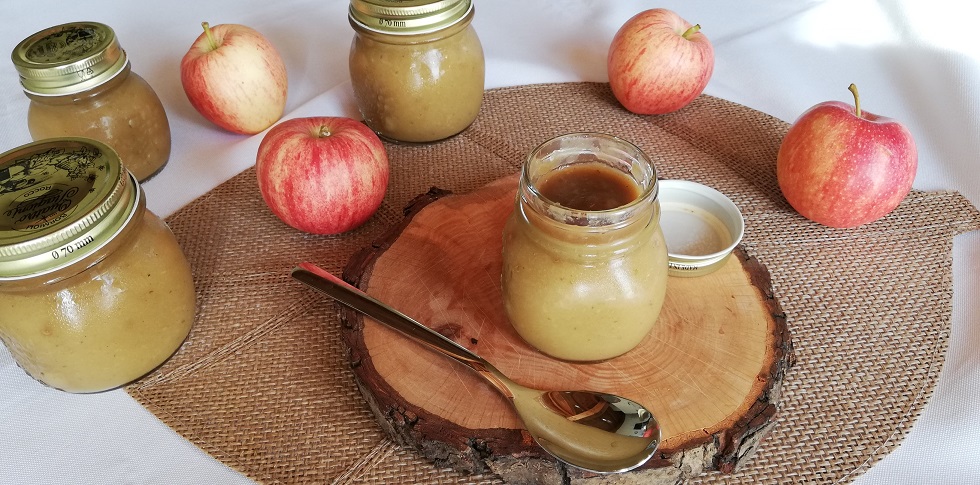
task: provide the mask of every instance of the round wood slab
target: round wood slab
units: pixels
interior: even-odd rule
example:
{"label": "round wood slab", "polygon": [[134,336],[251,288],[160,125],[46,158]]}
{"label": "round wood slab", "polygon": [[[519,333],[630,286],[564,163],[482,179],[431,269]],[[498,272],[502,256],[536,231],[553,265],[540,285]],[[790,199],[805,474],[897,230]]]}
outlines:
{"label": "round wood slab", "polygon": [[[697,278],[670,277],[664,308],[654,329],[638,347],[624,355],[604,362],[583,364],[560,361],[541,354],[524,342],[509,325],[502,307],[500,289],[502,227],[513,208],[517,181],[516,174],[461,196],[434,189],[416,199],[406,211],[406,220],[371,246],[354,255],[343,272],[346,280],[480,355],[521,384],[542,389],[587,389],[619,394],[644,404],[655,413],[662,426],[663,441],[657,455],[641,469],[618,476],[619,483],[668,483],[709,470],[729,472],[748,458],[772,426],[784,373],[793,363],[792,343],[781,309],[771,295],[768,269],[739,250],[720,271]],[[512,483],[577,481],[583,483],[603,478],[557,462],[536,445],[521,425],[508,402],[467,368],[430,351],[403,336],[349,310],[342,311],[343,335],[358,384],[381,426],[397,442],[415,448],[438,465],[475,473],[492,471]]]}

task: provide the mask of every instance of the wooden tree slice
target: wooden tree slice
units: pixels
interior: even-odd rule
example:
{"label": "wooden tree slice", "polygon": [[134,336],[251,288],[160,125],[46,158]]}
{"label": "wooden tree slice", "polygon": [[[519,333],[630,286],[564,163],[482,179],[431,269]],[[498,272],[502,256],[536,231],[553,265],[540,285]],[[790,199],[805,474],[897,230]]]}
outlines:
{"label": "wooden tree slice", "polygon": [[[792,344],[780,307],[771,295],[768,270],[739,250],[718,272],[695,278],[670,277],[664,308],[655,328],[639,346],[621,357],[598,363],[571,363],[548,358],[525,343],[509,325],[500,300],[501,231],[514,205],[517,180],[513,175],[465,195],[450,195],[437,189],[417,198],[407,210],[405,223],[353,257],[344,272],[344,279],[480,355],[521,384],[544,389],[585,389],[609,392],[634,399],[654,411],[662,427],[663,442],[657,456],[639,470],[614,476],[618,483],[670,483],[709,470],[731,471],[748,457],[772,426],[784,372],[793,362]],[[397,442],[415,448],[436,464],[474,473],[492,471],[512,483],[586,483],[611,479],[559,464],[540,449],[523,429],[508,402],[471,371],[370,320],[347,310],[342,311],[345,339],[359,387],[383,428]]]}

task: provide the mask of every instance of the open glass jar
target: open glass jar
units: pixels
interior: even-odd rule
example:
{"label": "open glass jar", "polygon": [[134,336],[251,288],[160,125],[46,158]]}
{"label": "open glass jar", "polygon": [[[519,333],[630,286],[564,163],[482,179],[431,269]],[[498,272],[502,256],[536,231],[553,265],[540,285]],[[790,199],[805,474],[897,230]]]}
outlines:
{"label": "open glass jar", "polygon": [[471,0],[350,0],[349,19],[355,33],[349,57],[350,75],[357,105],[366,124],[384,139],[405,142],[433,142],[456,135],[470,125],[478,115],[483,96],[485,71],[482,45],[471,23],[474,13]]}
{"label": "open glass jar", "polygon": [[81,138],[60,138],[31,143],[0,155],[0,338],[26,373],[49,386],[71,392],[97,392],[117,387],[141,377],[168,359],[187,337],[195,317],[195,290],[189,265],[168,226],[145,207],[145,198],[136,179],[123,168],[116,153],[98,141]]}
{"label": "open glass jar", "polygon": [[515,207],[503,230],[502,300],[511,323],[522,339],[549,356],[572,361],[595,361],[616,357],[634,348],[644,339],[658,319],[665,295],[668,275],[666,244],[659,223],[658,183],[654,166],[639,148],[621,139],[598,133],[576,133],[557,137],[540,145],[529,155],[522,169]]}
{"label": "open glass jar", "polygon": [[95,22],[74,22],[45,29],[28,37],[15,47],[11,56],[25,93],[31,101],[27,117],[28,128],[34,140],[59,137],[85,137],[104,142],[115,150],[126,163],[127,168],[139,181],[144,181],[163,168],[169,159],[171,148],[170,126],[163,105],[149,84],[132,70],[127,54],[121,47],[114,32],[109,26]]}

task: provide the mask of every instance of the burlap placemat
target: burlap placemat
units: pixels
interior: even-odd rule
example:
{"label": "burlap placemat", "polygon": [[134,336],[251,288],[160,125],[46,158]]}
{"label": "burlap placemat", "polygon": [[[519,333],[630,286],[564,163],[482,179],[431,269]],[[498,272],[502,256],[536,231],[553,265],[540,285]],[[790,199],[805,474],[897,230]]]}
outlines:
{"label": "burlap placemat", "polygon": [[488,90],[479,119],[463,134],[438,144],[419,146],[386,145],[392,168],[391,186],[381,210],[366,225],[350,233],[332,237],[305,235],[282,224],[267,210],[259,194],[253,170],[247,170],[168,218],[194,270],[199,302],[198,322],[181,350],[161,368],[126,390],[170,427],[219,460],[263,483],[495,483],[494,476],[468,476],[436,468],[386,439],[359,395],[340,339],[335,305],[290,279],[289,270],[300,261],[311,260],[338,274],[354,251],[365,246],[402,219],[401,207],[433,186],[464,193],[517,170],[526,154],[541,141],[568,131],[601,131],[638,143],[654,160],[662,177],[694,180],[720,189],[740,206],[746,218],[745,249],[768,267],[794,339],[798,362],[787,376],[776,427],[747,464],[730,476],[711,471],[691,481],[699,483],[849,482],[898,445],[929,400],[944,360],[950,328],[952,236],[980,228],[980,213],[959,194],[912,192],[894,213],[873,224],[850,230],[835,230],[813,224],[798,216],[779,195],[773,163],[787,123],[733,103],[703,95],[682,111],[666,116],[638,117],[619,108],[605,84],[574,83]]}

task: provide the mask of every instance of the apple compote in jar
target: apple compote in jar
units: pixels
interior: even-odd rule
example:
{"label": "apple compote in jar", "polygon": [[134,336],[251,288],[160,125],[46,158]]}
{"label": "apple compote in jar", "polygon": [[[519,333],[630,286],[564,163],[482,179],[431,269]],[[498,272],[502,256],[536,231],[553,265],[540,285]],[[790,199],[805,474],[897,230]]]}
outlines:
{"label": "apple compote in jar", "polygon": [[383,138],[393,141],[424,143],[441,140],[457,134],[469,126],[479,114],[484,88],[485,67],[482,45],[471,23],[474,13],[471,0],[350,0],[349,19],[355,33],[349,56],[350,75],[357,105],[365,123]]}
{"label": "apple compote in jar", "polygon": [[0,155],[0,338],[21,367],[38,381],[61,390],[79,393],[96,392],[115,388],[143,376],[168,359],[184,341],[195,319],[195,293],[190,267],[168,226],[145,207],[145,198],[137,181],[121,164],[114,150],[97,141],[83,138],[62,138],[33,142]]}
{"label": "apple compote in jar", "polygon": [[85,137],[104,142],[115,150],[125,162],[128,169],[138,180],[144,181],[162,169],[169,159],[171,148],[170,126],[163,105],[150,85],[132,70],[128,57],[109,26],[94,22],[76,22],[52,27],[33,34],[15,47],[11,57],[24,90],[30,101],[27,118],[29,131],[34,140],[58,137]]}
{"label": "apple compote in jar", "polygon": [[658,183],[654,166],[639,148],[614,136],[592,133],[578,133],[559,136],[542,144],[530,154],[523,167],[514,211],[504,227],[502,285],[504,307],[513,327],[526,342],[550,356],[569,361],[597,361],[619,356],[636,347],[645,337],[657,321],[665,296],[668,273],[668,261],[665,241],[659,223]]}

